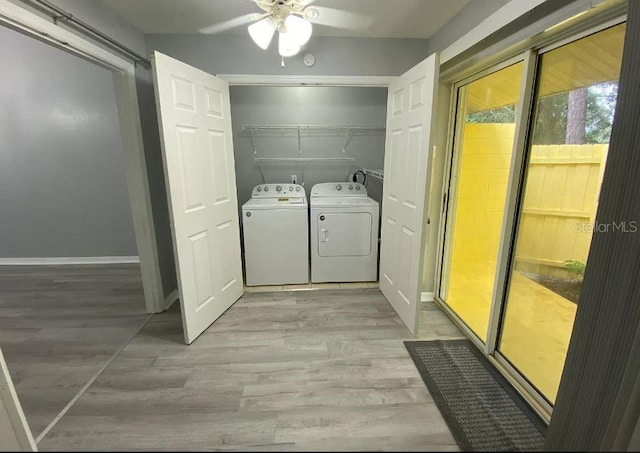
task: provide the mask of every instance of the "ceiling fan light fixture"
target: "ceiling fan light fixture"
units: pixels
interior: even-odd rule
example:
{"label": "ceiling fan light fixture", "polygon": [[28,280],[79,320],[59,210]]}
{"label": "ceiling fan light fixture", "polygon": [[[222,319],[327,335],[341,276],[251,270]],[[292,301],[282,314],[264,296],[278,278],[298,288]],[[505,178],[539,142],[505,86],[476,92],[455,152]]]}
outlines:
{"label": "ceiling fan light fixture", "polygon": [[248,27],[248,31],[251,37],[256,44],[261,48],[265,50],[268,48],[276,29],[274,21],[271,17],[267,17],[257,22],[256,22]]}
{"label": "ceiling fan light fixture", "polygon": [[300,52],[301,49],[290,32],[279,32],[279,54],[283,57],[290,57],[295,55]]}
{"label": "ceiling fan light fixture", "polygon": [[308,42],[312,33],[312,24],[308,21],[296,15],[290,15],[286,18],[284,23],[288,34],[297,46],[302,46]]}

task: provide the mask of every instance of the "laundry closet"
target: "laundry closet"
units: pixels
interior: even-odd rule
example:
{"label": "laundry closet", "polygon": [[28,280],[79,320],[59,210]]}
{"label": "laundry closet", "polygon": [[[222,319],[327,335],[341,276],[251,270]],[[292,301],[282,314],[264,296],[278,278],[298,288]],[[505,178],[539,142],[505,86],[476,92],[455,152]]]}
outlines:
{"label": "laundry closet", "polygon": [[378,278],[380,210],[382,199],[387,93],[387,87],[296,86],[261,86],[237,85],[230,87],[230,99],[238,206],[241,229],[243,260],[246,286],[352,282],[375,282]]}
{"label": "laundry closet", "polygon": [[[233,75],[215,76],[157,51],[153,55],[153,72],[169,205],[185,340],[189,344],[244,294],[246,280],[243,270],[242,233],[243,221],[255,213],[241,211],[252,193],[274,207],[286,202],[299,209],[289,196],[264,197],[264,193],[300,193],[304,188],[305,196],[298,198],[318,222],[308,234],[311,282],[344,281],[378,281],[380,290],[413,333],[417,328],[425,247],[425,221],[433,144],[433,127],[438,59],[434,54],[401,75],[375,84],[389,88],[337,87],[338,83],[315,86],[240,86]],[[284,245],[270,249],[272,259],[265,260],[259,267],[281,266],[289,261],[282,256],[289,236],[283,228],[291,223],[259,228],[258,244],[271,244],[278,238]],[[367,275],[344,276],[352,271],[374,266],[363,258],[373,255],[380,268]],[[314,275],[314,257],[323,262],[334,275]],[[384,190],[372,176],[359,181],[360,172],[384,175]],[[339,234],[346,226],[360,228],[346,236]],[[326,212],[314,210],[320,200]]]}

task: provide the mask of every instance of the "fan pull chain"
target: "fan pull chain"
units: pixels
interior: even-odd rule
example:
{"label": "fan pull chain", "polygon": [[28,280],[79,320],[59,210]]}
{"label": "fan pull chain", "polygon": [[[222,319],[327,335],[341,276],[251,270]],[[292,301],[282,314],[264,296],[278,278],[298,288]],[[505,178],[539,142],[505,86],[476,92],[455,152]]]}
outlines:
{"label": "fan pull chain", "polygon": [[281,68],[285,68],[285,65],[284,56],[281,56]]}

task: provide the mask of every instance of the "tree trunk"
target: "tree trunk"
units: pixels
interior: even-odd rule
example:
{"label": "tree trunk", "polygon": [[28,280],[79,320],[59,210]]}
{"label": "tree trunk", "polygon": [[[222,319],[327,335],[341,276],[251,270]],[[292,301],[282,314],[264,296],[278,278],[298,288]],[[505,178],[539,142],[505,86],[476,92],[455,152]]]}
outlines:
{"label": "tree trunk", "polygon": [[567,123],[565,138],[565,144],[583,144],[585,136],[586,120],[587,92],[587,88],[579,88],[569,92],[568,100]]}

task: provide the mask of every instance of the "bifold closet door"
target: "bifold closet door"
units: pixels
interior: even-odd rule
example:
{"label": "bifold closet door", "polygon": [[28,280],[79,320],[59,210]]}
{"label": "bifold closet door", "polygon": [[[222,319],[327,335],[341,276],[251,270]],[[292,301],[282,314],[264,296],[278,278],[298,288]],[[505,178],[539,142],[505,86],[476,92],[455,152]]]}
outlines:
{"label": "bifold closet door", "polygon": [[439,70],[439,54],[434,54],[389,84],[385,152],[385,179],[383,192],[380,272],[380,289],[406,325],[414,335],[418,330],[418,315],[421,293],[421,281],[425,241],[424,234],[427,190],[429,186],[431,154],[435,120],[436,94]]}
{"label": "bifold closet door", "polygon": [[228,84],[223,80],[155,51],[153,57],[153,71],[167,192],[169,201],[174,250],[185,340],[189,345],[243,294],[243,286],[233,147]]}

